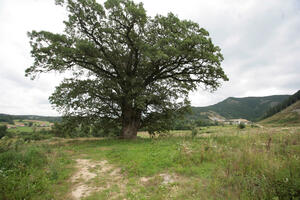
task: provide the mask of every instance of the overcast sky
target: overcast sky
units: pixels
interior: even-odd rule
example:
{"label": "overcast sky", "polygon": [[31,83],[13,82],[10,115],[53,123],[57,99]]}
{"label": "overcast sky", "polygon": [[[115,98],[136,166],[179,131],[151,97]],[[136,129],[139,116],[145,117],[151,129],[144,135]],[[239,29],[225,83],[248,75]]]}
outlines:
{"label": "overcast sky", "polygon": [[[228,97],[263,96],[279,94],[292,94],[300,89],[300,0],[184,0],[141,0],[149,15],[161,14],[165,15],[169,12],[173,12],[182,19],[189,19],[198,23],[209,32],[214,44],[220,46],[225,59],[221,65],[230,80],[226,82],[214,93],[210,93],[200,88],[197,92],[191,93],[190,97],[193,106],[205,106],[217,103]],[[19,114],[59,115],[48,102],[48,98],[62,79],[63,76],[56,74],[43,74],[37,79],[33,81],[24,76],[24,70],[32,64],[33,60],[30,56],[30,48],[27,32],[33,30],[44,30],[61,33],[64,27],[62,22],[66,16],[64,8],[55,5],[53,0],[0,0],[0,113]]]}

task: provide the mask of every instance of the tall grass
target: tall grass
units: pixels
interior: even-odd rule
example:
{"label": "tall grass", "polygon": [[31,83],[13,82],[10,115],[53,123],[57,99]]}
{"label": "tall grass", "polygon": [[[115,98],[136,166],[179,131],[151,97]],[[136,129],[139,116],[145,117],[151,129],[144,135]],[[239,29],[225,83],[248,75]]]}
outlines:
{"label": "tall grass", "polygon": [[[300,132],[295,129],[293,133],[285,131],[273,132],[273,128],[265,131],[257,128],[247,128],[241,132],[236,127],[232,131],[237,131],[237,134],[225,135],[206,137],[193,137],[188,133],[189,137],[172,137],[160,139],[141,139],[134,141],[126,141],[104,140],[77,144],[71,147],[78,154],[85,154],[87,158],[96,159],[106,159],[115,164],[121,167],[126,175],[136,180],[135,196],[128,199],[164,199],[168,197],[164,196],[170,192],[174,193],[171,199],[300,199]],[[153,185],[145,187],[138,184],[139,177],[155,177],[161,173],[175,174],[178,179],[175,185],[176,191],[173,191],[172,186],[159,186],[157,179],[153,179]],[[155,190],[155,194],[151,193]]]}
{"label": "tall grass", "polygon": [[64,181],[68,178],[70,171],[67,167],[70,161],[63,153],[55,152],[53,149],[46,145],[26,144],[19,144],[15,141],[16,145],[10,145],[10,148],[3,148],[3,141],[2,144],[2,150],[4,149],[7,151],[0,153],[0,199],[6,200],[23,199],[56,199],[55,192],[56,194],[55,188],[58,183]]}
{"label": "tall grass", "polygon": [[[241,130],[236,127],[214,127],[201,129],[198,135],[194,135],[189,132],[180,133],[176,131],[175,136],[154,139],[146,138],[140,138],[134,141],[128,141],[108,139],[88,141],[80,140],[72,140],[66,144],[58,143],[54,146],[42,145],[43,142],[24,144],[20,141],[16,141],[7,148],[2,148],[0,155],[0,199],[69,199],[66,195],[70,193],[67,180],[72,170],[67,168],[74,164],[64,152],[72,152],[72,158],[85,158],[95,160],[107,160],[112,164],[121,168],[122,175],[127,181],[124,198],[129,199],[257,199],[275,200],[300,199],[300,129],[295,127],[286,129],[278,128],[253,128],[247,127]],[[109,194],[117,189],[112,188],[93,195],[89,199],[110,199]],[[168,184],[162,184],[162,178],[160,174],[170,174],[175,182]],[[149,181],[142,183],[141,179],[146,177]],[[107,183],[103,180],[107,186],[115,183]]]}

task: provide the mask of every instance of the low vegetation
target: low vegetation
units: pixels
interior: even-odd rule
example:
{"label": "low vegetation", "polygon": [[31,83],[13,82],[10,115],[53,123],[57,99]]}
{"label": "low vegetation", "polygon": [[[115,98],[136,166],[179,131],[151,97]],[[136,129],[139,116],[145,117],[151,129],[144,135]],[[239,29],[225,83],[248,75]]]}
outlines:
{"label": "low vegetation", "polygon": [[72,171],[72,160],[68,157],[66,153],[60,150],[63,147],[57,146],[50,146],[46,144],[31,143],[25,142],[23,138],[17,139],[4,138],[0,140],[0,199],[6,200],[23,199],[55,199],[63,197],[67,193],[69,185],[66,181]]}
{"label": "low vegetation", "polygon": [[[145,133],[141,132],[138,139],[133,141],[116,140],[108,138],[98,139],[94,138],[86,139],[65,139],[53,138],[46,140],[26,142],[22,139],[8,138],[1,139],[1,148],[0,161],[1,165],[0,182],[0,193],[2,199],[300,199],[300,127],[275,128],[277,127],[262,128],[247,126],[243,130],[235,126],[216,126],[211,127],[194,128],[193,130],[175,131],[151,138]],[[86,169],[89,175],[84,178],[76,175],[80,169]],[[86,168],[81,167],[83,162]]]}
{"label": "low vegetation", "polygon": [[240,123],[238,126],[238,128],[242,129],[246,128],[246,125],[244,123]]}

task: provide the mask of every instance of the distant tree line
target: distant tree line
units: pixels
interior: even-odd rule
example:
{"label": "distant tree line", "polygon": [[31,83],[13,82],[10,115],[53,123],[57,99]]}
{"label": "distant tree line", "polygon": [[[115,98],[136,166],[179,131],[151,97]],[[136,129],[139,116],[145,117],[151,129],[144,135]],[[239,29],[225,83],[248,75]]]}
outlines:
{"label": "distant tree line", "polygon": [[0,114],[0,122],[5,122],[10,124],[14,124],[13,117],[9,115],[4,114]]}
{"label": "distant tree line", "polygon": [[263,119],[267,118],[283,110],[297,101],[300,100],[300,90],[298,91],[287,99],[281,103],[273,107],[272,107],[266,111],[262,118]]}
{"label": "distant tree line", "polygon": [[46,121],[54,123],[55,122],[59,122],[61,121],[61,117],[42,116],[30,115],[14,115],[4,114],[0,114],[0,122],[6,122],[10,124],[14,124],[14,121],[12,120],[21,120],[19,121],[28,120],[33,120]]}
{"label": "distant tree line", "polygon": [[13,119],[18,120],[16,119],[21,120],[33,120],[46,121],[54,123],[55,122],[59,122],[61,121],[61,117],[44,116],[30,115],[11,115]]}

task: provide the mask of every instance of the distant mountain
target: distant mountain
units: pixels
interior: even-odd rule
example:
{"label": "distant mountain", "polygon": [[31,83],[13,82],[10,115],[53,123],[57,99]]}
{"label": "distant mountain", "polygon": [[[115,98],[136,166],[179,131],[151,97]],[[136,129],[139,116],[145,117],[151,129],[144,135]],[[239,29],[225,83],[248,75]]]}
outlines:
{"label": "distant mountain", "polygon": [[286,108],[268,118],[264,119],[259,123],[266,124],[291,125],[296,124],[300,124],[300,100],[297,101]]}
{"label": "distant mountain", "polygon": [[1,114],[0,112],[0,122],[14,123],[13,122],[13,120],[38,120],[42,121],[57,122],[61,121],[61,117],[44,116],[32,115],[17,115]]}
{"label": "distant mountain", "polygon": [[263,116],[263,115],[268,109],[277,105],[287,99],[291,95],[272,95],[274,96],[258,97],[248,97],[240,98],[230,97],[221,102],[217,103],[217,104],[205,107],[192,107],[193,114],[191,118],[197,118],[197,116],[203,116],[203,113],[213,112],[227,119],[232,119],[241,118],[246,119],[252,121],[256,121]]}

